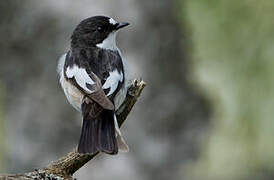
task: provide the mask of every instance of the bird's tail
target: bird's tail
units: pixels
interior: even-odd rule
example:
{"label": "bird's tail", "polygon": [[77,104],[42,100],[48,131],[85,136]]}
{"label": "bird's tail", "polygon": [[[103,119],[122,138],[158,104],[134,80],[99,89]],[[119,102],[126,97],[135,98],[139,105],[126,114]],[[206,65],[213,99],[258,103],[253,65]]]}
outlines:
{"label": "bird's tail", "polygon": [[95,154],[99,152],[104,152],[108,154],[118,154],[118,146],[116,138],[114,116],[114,111],[102,109],[98,104],[94,103],[90,103],[83,102],[82,107],[83,122],[81,135],[78,147],[78,153],[84,153]]}

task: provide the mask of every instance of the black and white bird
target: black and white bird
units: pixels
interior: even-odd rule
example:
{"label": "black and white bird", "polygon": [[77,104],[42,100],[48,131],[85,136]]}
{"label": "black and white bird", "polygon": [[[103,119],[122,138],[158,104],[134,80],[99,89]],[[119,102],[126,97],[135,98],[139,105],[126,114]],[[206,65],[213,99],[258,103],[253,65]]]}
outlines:
{"label": "black and white bird", "polygon": [[111,18],[103,16],[95,16],[83,20],[75,29],[71,37],[71,43],[70,50],[59,59],[58,70],[60,77],[60,82],[66,96],[71,105],[77,110],[81,112],[83,117],[82,130],[78,146],[78,152],[93,154],[100,152],[104,152],[110,154],[117,154],[119,150],[124,151],[128,151],[128,147],[122,136],[117,123],[115,112],[121,105],[125,99],[127,91],[128,74],[126,62],[116,44],[116,35],[118,30],[130,24],[128,23],[120,23]]}

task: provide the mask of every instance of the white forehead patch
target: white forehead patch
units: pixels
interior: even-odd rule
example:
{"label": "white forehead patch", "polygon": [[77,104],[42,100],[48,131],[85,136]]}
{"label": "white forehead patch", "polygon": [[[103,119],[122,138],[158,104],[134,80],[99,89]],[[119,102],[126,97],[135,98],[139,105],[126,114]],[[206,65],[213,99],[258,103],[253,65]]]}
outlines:
{"label": "white forehead patch", "polygon": [[117,23],[114,19],[110,18],[109,21],[109,23],[115,25]]}

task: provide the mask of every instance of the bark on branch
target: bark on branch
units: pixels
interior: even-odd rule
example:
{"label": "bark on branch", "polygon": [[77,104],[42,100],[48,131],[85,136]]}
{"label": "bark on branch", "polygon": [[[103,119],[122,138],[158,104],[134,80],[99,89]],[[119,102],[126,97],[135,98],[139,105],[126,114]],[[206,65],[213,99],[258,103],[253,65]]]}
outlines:
{"label": "bark on branch", "polygon": [[[45,168],[40,169],[32,172],[21,174],[0,174],[0,180],[57,180],[72,180],[72,175],[79,169],[92,159],[98,154],[92,156],[87,154],[79,154],[74,150],[65,156],[50,164]],[[141,80],[134,80],[130,84],[126,99],[122,106],[117,110],[117,115],[118,113],[117,119],[120,127],[126,119],[141,93],[146,84]]]}

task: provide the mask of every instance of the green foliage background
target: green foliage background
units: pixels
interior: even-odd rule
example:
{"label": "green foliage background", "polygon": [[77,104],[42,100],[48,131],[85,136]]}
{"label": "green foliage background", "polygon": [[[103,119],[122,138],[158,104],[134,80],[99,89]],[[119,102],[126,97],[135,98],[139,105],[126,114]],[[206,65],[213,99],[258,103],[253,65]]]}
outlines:
{"label": "green foliage background", "polygon": [[193,63],[192,65],[194,73],[191,78],[199,84],[203,90],[213,103],[213,109],[212,126],[203,142],[201,150],[201,158],[196,162],[190,165],[189,170],[184,173],[189,173],[191,177],[196,176],[221,178],[228,177],[233,179],[244,177],[264,177],[273,173],[274,167],[274,145],[273,141],[274,133],[274,83],[273,79],[274,75],[273,69],[274,63],[274,1],[268,0],[257,1],[255,0],[246,0],[242,1],[232,0],[228,1],[224,0],[187,0],[183,8],[184,12],[183,17],[191,27],[189,35],[192,37],[193,45]]}

